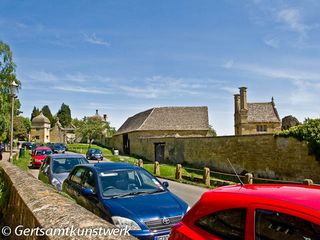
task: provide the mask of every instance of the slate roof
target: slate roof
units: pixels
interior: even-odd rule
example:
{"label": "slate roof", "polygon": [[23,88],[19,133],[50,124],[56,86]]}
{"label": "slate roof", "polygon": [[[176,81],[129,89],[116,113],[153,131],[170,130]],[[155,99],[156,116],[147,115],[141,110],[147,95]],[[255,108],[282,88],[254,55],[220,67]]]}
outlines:
{"label": "slate roof", "polygon": [[268,123],[275,122],[277,123],[280,122],[280,119],[276,108],[275,107],[273,102],[268,102],[264,103],[248,103],[248,122],[264,122]]}
{"label": "slate roof", "polygon": [[208,107],[160,107],[158,108],[153,108],[137,114],[127,119],[123,125],[119,129],[116,134],[121,134],[135,131],[166,130],[208,130],[209,126],[208,121]]}

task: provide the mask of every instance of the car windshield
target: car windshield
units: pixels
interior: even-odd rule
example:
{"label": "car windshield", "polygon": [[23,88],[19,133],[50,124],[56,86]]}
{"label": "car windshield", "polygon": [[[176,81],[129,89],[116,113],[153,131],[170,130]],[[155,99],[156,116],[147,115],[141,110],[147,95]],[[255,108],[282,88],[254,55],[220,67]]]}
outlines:
{"label": "car windshield", "polygon": [[54,145],[54,148],[57,149],[62,149],[64,147],[60,145]]}
{"label": "car windshield", "polygon": [[36,151],[36,156],[41,156],[48,155],[52,154],[52,151],[50,150],[40,150]]}
{"label": "car windshield", "polygon": [[161,184],[157,179],[150,174],[144,170],[124,170],[120,171],[108,171],[99,173],[101,191],[103,196],[112,198],[123,197],[140,194],[148,194],[165,191],[164,187]]}
{"label": "car windshield", "polygon": [[93,149],[89,150],[91,154],[100,154],[101,153],[100,149]]}
{"label": "car windshield", "polygon": [[69,158],[53,158],[52,161],[52,172],[56,174],[63,173],[67,173],[71,171],[75,165],[88,163],[87,162],[86,159],[82,157],[71,157],[73,158],[67,157]]}

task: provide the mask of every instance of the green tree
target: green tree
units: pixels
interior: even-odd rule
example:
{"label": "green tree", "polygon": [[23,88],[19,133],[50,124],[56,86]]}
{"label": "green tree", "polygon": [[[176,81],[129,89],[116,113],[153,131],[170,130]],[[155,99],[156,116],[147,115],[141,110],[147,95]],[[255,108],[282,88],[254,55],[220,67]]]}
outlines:
{"label": "green tree", "polygon": [[106,131],[110,128],[108,122],[107,122],[103,120],[98,116],[92,116],[94,117],[90,117],[83,119],[85,120],[78,120],[77,123],[76,133],[77,137],[82,139],[84,140],[88,140],[90,145],[90,147],[93,142],[93,141],[105,135],[106,135]]}
{"label": "green tree", "polygon": [[8,135],[10,123],[11,102],[10,89],[10,85],[14,80],[20,87],[20,81],[16,77],[15,70],[16,66],[13,61],[13,57],[9,45],[5,44],[4,42],[0,41],[0,138],[4,140],[8,138]]}
{"label": "green tree", "polygon": [[31,114],[31,118],[30,118],[32,122],[33,118],[34,118],[40,114],[40,110],[34,106],[33,110]]}
{"label": "green tree", "polygon": [[44,105],[46,106],[43,106],[41,112],[42,110],[43,115],[47,117],[50,121],[52,127],[55,125],[56,121],[52,114],[48,105]]}
{"label": "green tree", "polygon": [[13,127],[14,125],[14,138],[18,138],[20,140],[27,140],[28,138],[28,133],[30,132],[31,128],[31,122],[29,119],[22,116],[18,116],[14,118]]}
{"label": "green tree", "polygon": [[212,126],[213,125],[209,125],[209,129],[207,135],[212,137],[216,137],[217,135],[216,131],[215,130]]}
{"label": "green tree", "polygon": [[300,141],[306,141],[308,144],[310,151],[310,153],[314,154],[319,162],[320,160],[320,119],[306,119],[303,123],[303,124],[295,126],[292,127],[287,130],[285,130],[275,133],[275,136],[289,137],[293,137],[299,140]]}
{"label": "green tree", "polygon": [[60,122],[63,127],[67,127],[70,126],[71,122],[72,122],[71,111],[68,105],[67,105],[63,103],[62,103],[61,107],[56,116],[57,116]]}
{"label": "green tree", "polygon": [[299,125],[300,125],[300,123],[297,118],[291,115],[289,115],[287,116],[283,118],[282,117],[282,121],[281,130],[287,130],[292,127]]}

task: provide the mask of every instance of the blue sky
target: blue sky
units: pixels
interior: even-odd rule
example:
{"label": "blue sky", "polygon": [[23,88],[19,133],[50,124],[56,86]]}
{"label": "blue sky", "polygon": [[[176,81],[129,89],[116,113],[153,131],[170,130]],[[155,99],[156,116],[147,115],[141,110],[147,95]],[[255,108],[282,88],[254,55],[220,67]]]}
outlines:
{"label": "blue sky", "polygon": [[0,39],[11,46],[17,66],[17,75],[23,84],[19,94],[22,105],[23,115],[29,117],[34,106],[41,107],[47,104],[53,113],[57,112],[63,102],[70,106],[73,117],[81,118],[95,113],[96,108],[102,114],[107,114],[111,124],[117,128],[131,115],[155,106],[209,106],[209,121],[221,136],[233,134],[233,94],[237,93],[240,86],[248,87],[248,102],[263,102],[270,101],[273,95],[280,117],[292,114],[302,121],[307,117],[319,117],[320,107],[320,1],[314,0],[295,1],[249,0],[238,1],[184,0],[166,0],[160,1],[148,0],[64,1],[32,0],[26,1],[0,0]]}

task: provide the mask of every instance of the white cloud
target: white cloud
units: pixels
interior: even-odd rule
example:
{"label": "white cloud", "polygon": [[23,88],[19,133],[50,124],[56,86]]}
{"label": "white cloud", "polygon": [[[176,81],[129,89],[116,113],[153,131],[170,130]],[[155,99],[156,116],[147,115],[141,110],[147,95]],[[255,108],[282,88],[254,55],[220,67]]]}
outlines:
{"label": "white cloud", "polygon": [[229,60],[222,66],[227,69],[233,68],[232,67],[234,63],[234,60],[232,59],[230,60]]}
{"label": "white cloud", "polygon": [[110,46],[110,43],[108,41],[98,38],[95,33],[94,33],[90,35],[84,34],[83,33],[84,37],[84,40],[89,43],[93,44],[106,46]]}
{"label": "white cloud", "polygon": [[234,87],[230,87],[224,86],[226,87],[221,87],[220,89],[229,93],[233,94],[237,94],[239,91],[239,89]]}
{"label": "white cloud", "polygon": [[38,82],[54,82],[59,80],[59,78],[55,75],[52,73],[45,71],[35,71],[28,74],[27,75],[30,79],[35,81]]}
{"label": "white cloud", "polygon": [[302,22],[300,11],[299,9],[291,8],[285,8],[287,9],[283,9],[278,12],[277,15],[278,20],[288,26],[291,31],[297,32],[301,34],[305,34],[308,29],[310,29],[310,27],[306,25]]}
{"label": "white cloud", "polygon": [[70,92],[88,93],[97,94],[111,94],[112,92],[108,89],[101,89],[91,88],[76,86],[72,85],[70,86],[54,86],[53,89],[65,91]]}
{"label": "white cloud", "polygon": [[279,46],[279,40],[276,38],[268,38],[270,39],[265,39],[264,42],[265,44],[273,48],[278,48]]}

